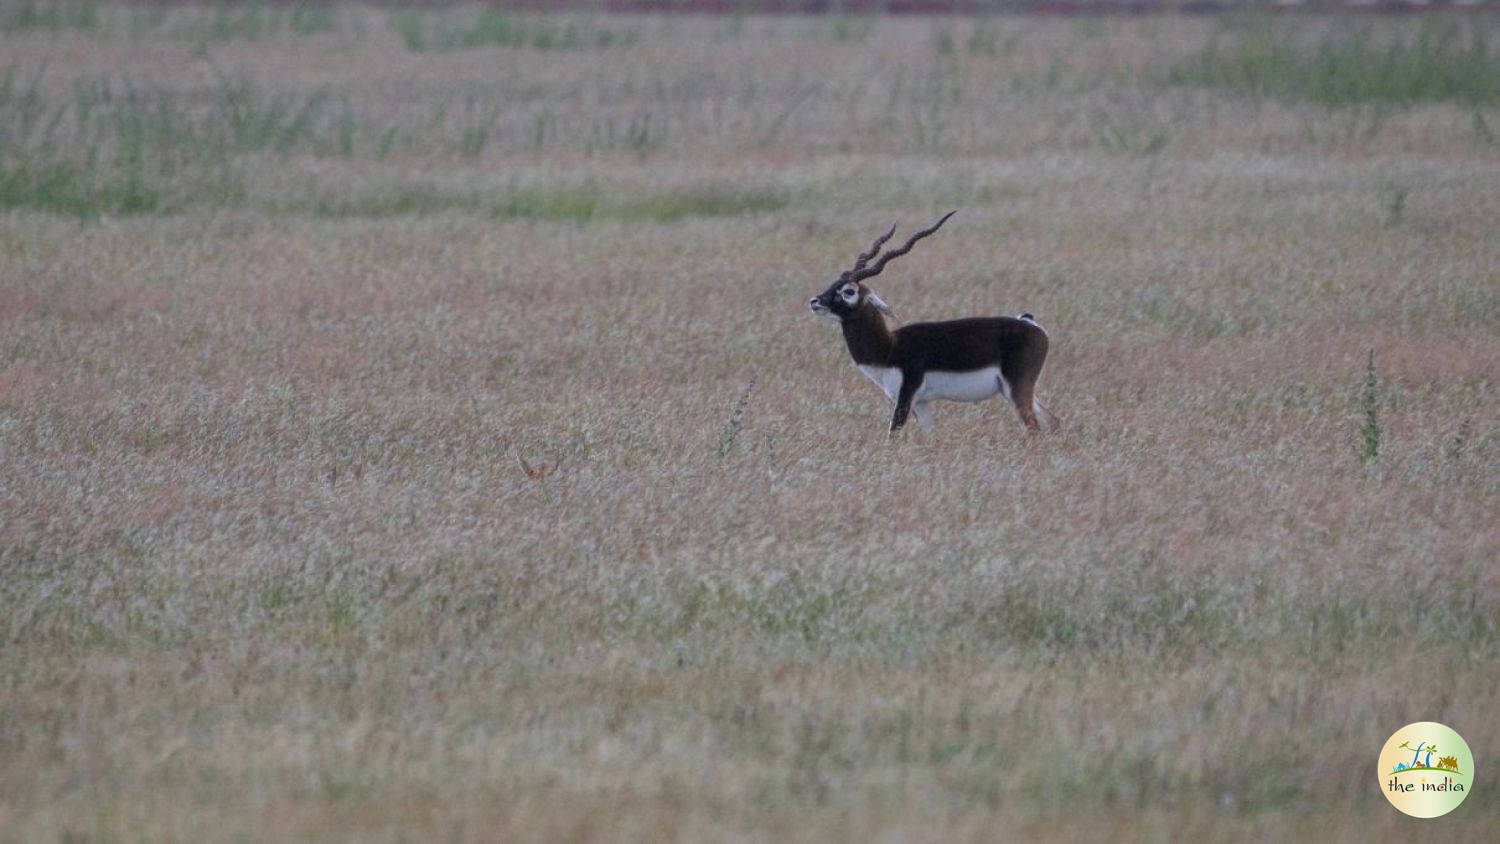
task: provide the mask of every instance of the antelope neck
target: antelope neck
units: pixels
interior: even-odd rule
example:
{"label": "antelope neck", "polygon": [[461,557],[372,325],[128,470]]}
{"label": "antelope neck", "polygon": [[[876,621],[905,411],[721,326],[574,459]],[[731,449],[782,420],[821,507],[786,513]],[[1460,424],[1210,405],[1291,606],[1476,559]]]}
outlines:
{"label": "antelope neck", "polygon": [[849,350],[856,364],[878,366],[888,366],[894,347],[894,338],[881,315],[871,306],[865,304],[841,323],[842,330]]}

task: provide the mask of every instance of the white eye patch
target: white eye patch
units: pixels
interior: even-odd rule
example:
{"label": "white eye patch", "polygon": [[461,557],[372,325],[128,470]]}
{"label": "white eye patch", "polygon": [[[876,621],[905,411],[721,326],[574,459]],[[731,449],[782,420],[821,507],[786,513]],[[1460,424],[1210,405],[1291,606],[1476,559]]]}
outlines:
{"label": "white eye patch", "polygon": [[839,294],[845,303],[852,305],[857,302],[859,295],[858,288],[853,285],[847,285],[841,288]]}

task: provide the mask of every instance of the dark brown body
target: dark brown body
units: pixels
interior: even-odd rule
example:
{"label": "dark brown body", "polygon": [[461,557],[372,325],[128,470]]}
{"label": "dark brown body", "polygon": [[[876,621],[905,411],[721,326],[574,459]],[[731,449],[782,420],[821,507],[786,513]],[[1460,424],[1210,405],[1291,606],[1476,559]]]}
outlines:
{"label": "dark brown body", "polygon": [[913,402],[929,375],[969,373],[997,367],[1004,379],[998,391],[1015,406],[1024,424],[1031,430],[1039,430],[1035,388],[1047,356],[1049,340],[1045,331],[1032,320],[1012,317],[980,317],[938,322],[913,323],[891,331],[879,311],[865,303],[843,319],[841,326],[850,354],[858,366],[898,370],[902,376],[890,428],[895,431],[905,423]]}

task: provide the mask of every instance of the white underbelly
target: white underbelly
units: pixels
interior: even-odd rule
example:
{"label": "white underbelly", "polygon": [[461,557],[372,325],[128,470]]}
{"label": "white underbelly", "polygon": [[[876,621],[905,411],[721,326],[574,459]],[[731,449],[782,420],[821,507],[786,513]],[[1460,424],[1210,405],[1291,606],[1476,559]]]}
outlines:
{"label": "white underbelly", "polygon": [[[1009,386],[997,366],[965,372],[953,372],[933,371],[926,374],[914,397],[915,404],[937,400],[975,402],[988,399],[999,394],[1009,399]],[[899,369],[860,365],[859,369],[882,389],[892,401],[897,399],[902,381],[902,375]]]}
{"label": "white underbelly", "polygon": [[998,366],[966,372],[928,372],[917,392],[916,401],[946,400],[972,402],[986,400],[1004,391],[1008,393]]}

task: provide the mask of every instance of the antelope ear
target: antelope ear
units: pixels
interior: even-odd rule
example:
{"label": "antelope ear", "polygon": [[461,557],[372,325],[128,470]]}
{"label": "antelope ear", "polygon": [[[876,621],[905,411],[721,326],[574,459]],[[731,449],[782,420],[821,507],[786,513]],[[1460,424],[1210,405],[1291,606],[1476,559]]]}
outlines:
{"label": "antelope ear", "polygon": [[882,300],[875,292],[870,291],[868,295],[868,301],[881,313],[891,318],[899,321],[899,319],[889,305]]}

